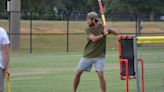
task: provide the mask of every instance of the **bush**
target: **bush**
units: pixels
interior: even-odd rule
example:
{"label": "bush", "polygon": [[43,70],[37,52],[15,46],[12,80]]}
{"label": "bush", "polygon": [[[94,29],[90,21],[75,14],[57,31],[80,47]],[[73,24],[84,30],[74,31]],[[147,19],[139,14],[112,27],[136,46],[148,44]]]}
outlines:
{"label": "bush", "polygon": [[9,17],[8,13],[9,12],[0,12],[0,19],[8,19],[8,15]]}

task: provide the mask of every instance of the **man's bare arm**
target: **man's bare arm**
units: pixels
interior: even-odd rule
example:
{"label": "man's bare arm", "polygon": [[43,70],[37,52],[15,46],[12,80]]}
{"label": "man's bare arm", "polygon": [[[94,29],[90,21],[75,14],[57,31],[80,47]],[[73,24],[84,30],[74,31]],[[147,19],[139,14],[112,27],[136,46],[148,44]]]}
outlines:
{"label": "man's bare arm", "polygon": [[108,29],[108,33],[111,34],[111,33],[115,35],[119,35],[120,34],[116,31],[111,29]]}
{"label": "man's bare arm", "polygon": [[93,41],[97,41],[103,38],[105,36],[103,34],[95,36],[96,35],[91,34],[91,36],[90,34],[88,38]]}
{"label": "man's bare arm", "polygon": [[4,63],[4,72],[9,72],[9,44],[3,44],[2,46],[2,50]]}

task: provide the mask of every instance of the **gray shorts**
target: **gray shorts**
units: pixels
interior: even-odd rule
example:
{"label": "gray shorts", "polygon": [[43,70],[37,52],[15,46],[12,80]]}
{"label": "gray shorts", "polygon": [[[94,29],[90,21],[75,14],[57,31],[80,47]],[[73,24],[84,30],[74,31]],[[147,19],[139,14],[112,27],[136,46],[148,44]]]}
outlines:
{"label": "gray shorts", "polygon": [[90,72],[91,69],[93,64],[94,64],[96,72],[99,72],[104,71],[104,64],[105,58],[87,58],[81,57],[79,64],[78,63],[77,69],[84,71],[86,71]]}

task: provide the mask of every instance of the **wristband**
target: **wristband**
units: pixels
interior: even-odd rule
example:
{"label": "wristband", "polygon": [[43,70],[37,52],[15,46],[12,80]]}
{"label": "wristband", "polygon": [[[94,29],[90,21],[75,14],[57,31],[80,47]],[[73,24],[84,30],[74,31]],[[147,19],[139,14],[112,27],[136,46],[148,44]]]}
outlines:
{"label": "wristband", "polygon": [[110,33],[111,29],[108,29],[108,34],[112,33],[111,32]]}

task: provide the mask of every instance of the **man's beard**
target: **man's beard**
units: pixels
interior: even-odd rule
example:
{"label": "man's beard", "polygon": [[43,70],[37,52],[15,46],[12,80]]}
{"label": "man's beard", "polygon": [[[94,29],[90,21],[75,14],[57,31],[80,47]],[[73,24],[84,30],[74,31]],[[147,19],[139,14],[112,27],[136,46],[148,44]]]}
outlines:
{"label": "man's beard", "polygon": [[94,26],[94,23],[92,23],[88,25],[91,27]]}

